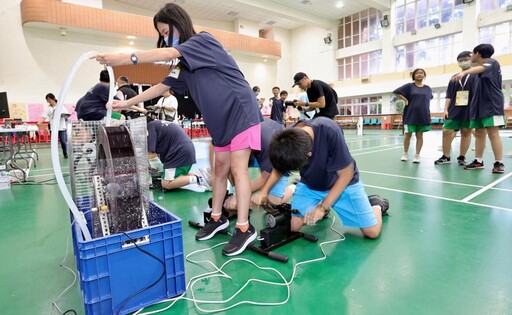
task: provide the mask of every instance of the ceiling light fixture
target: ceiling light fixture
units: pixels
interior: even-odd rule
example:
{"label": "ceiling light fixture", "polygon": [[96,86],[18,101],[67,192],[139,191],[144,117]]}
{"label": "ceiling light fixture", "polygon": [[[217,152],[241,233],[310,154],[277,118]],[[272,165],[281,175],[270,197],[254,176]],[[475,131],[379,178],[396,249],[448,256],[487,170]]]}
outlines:
{"label": "ceiling light fixture", "polygon": [[336,3],[336,8],[343,8],[344,7],[344,3],[340,1]]}

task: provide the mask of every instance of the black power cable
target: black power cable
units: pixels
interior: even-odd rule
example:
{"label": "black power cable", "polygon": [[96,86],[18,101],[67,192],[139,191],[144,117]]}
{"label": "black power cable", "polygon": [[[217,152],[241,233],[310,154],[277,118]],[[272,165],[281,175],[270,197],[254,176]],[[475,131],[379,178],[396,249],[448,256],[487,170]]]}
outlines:
{"label": "black power cable", "polygon": [[122,233],[127,236],[133,243],[133,245],[135,245],[137,249],[161,263],[163,267],[163,271],[162,273],[157,280],[146,287],[134,293],[125,299],[119,308],[116,313],[116,315],[120,314],[121,311],[128,302],[133,298],[138,295],[154,286],[165,276],[166,272],[166,267],[164,261],[163,261],[154,255],[138,246],[134,239],[131,237],[125,232]]}

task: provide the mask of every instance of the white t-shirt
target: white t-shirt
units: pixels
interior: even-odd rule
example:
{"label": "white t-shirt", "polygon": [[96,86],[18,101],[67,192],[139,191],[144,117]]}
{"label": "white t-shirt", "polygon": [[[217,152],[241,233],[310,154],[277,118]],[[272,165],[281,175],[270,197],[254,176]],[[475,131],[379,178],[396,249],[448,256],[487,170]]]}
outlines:
{"label": "white t-shirt", "polygon": [[[163,97],[159,99],[156,105],[158,107],[171,107],[175,109],[174,111],[164,110],[163,111],[165,115],[173,116],[175,118],[174,121],[176,121],[178,109],[178,102],[176,97],[172,95],[171,95],[167,97]],[[159,113],[159,119],[164,120],[165,120],[165,117],[161,118]]]}
{"label": "white t-shirt", "polygon": [[[43,110],[42,117],[51,124],[53,124],[53,121],[55,108],[48,104],[46,104],[44,109]],[[63,106],[61,110],[61,115],[59,125],[59,130],[66,130],[66,119],[70,114],[68,110]]]}

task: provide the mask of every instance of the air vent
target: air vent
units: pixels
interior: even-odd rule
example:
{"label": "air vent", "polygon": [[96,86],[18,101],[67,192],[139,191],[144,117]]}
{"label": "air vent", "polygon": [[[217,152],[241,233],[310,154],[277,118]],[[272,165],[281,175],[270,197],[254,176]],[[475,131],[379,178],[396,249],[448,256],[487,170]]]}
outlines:
{"label": "air vent", "polygon": [[270,20],[265,23],[268,25],[273,25],[277,22],[276,21]]}
{"label": "air vent", "polygon": [[302,0],[301,3],[305,5],[310,5],[313,3],[311,1],[307,0]]}
{"label": "air vent", "polygon": [[227,15],[232,16],[236,16],[240,13],[233,11],[231,11],[227,13]]}

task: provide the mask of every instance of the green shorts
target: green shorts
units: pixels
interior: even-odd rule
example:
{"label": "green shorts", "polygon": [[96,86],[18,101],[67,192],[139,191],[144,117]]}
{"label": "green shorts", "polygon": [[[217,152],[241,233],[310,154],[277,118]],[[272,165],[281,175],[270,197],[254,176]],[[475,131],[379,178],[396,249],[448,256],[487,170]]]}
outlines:
{"label": "green shorts", "polygon": [[447,119],[443,125],[443,129],[454,130],[459,130],[462,128],[470,128],[470,121],[464,121]]}
{"label": "green shorts", "polygon": [[406,124],[405,123],[404,128],[405,133],[424,132],[431,130],[431,126],[429,125],[411,124]]}
{"label": "green shorts", "polygon": [[503,115],[498,115],[496,116],[492,116],[474,120],[471,120],[470,124],[470,128],[480,129],[488,127],[495,127],[504,126],[505,124],[505,116]]}
{"label": "green shorts", "polygon": [[191,169],[192,165],[187,165],[189,166],[184,166],[182,167],[165,169],[164,171],[164,175],[163,179],[169,181],[171,181],[181,176],[188,175]]}

